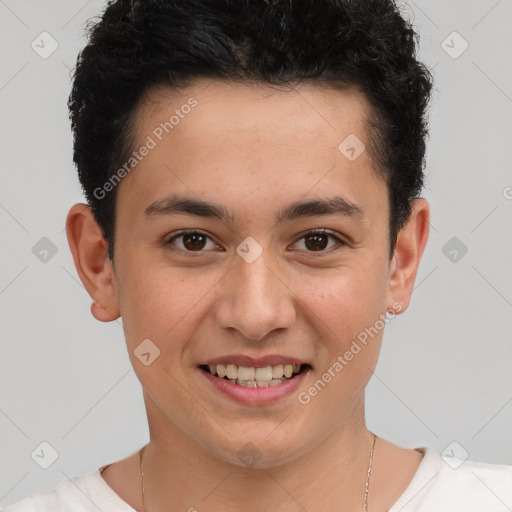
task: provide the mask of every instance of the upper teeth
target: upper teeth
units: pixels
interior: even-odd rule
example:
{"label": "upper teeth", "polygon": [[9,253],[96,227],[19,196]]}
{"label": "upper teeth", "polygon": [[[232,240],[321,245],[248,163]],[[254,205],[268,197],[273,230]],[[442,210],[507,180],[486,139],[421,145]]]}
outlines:
{"label": "upper teeth", "polygon": [[224,364],[208,365],[210,373],[217,375],[221,378],[226,377],[229,379],[239,379],[245,381],[259,380],[266,381],[270,381],[273,379],[279,379],[283,377],[290,378],[293,373],[298,373],[300,370],[300,364],[292,364],[269,366],[260,368],[239,366],[232,364],[222,365]]}

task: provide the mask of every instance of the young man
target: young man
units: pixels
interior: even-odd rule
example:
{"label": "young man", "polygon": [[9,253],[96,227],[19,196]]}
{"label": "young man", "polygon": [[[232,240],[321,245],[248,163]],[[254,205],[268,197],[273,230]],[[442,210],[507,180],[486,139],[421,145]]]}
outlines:
{"label": "young man", "polygon": [[75,138],[75,161],[88,203],[72,206],[67,221],[67,234],[77,271],[93,300],[91,314],[104,323],[122,317],[128,351],[143,388],[151,442],[133,455],[14,504],[6,511],[263,511],[504,511],[512,508],[512,467],[467,461],[456,471],[432,448],[405,449],[372,434],[365,425],[364,391],[377,362],[385,324],[408,307],[420,259],[428,239],[429,206],[420,196],[423,178],[427,107],[432,85],[429,71],[415,59],[415,34],[391,0],[239,0],[119,0],[110,3],[79,57],[69,105]]}

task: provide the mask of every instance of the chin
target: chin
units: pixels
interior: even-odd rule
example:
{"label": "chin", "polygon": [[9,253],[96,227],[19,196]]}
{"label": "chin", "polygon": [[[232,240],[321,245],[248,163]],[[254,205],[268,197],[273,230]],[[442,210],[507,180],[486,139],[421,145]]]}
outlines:
{"label": "chin", "polygon": [[[249,430],[237,436],[225,437],[224,441],[215,446],[212,442],[208,443],[209,449],[212,455],[225,463],[250,470],[261,470],[275,468],[291,462],[309,450],[309,443],[301,436],[296,438],[285,430],[279,431],[279,426],[273,422],[269,422],[268,428],[260,426]],[[236,429],[231,430],[227,428],[228,432],[236,431],[240,432],[241,427],[237,425]]]}

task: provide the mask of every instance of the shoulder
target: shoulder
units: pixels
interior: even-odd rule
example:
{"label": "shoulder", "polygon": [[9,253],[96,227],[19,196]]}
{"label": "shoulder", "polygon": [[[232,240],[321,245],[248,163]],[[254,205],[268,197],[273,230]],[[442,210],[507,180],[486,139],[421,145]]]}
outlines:
{"label": "shoulder", "polygon": [[497,510],[509,511],[512,507],[512,466],[488,463],[469,460],[464,461],[448,457],[441,457],[443,463],[440,469],[438,477],[433,488],[433,496],[449,496],[467,511],[474,510]]}
{"label": "shoulder", "polygon": [[9,505],[5,508],[0,509],[3,512],[44,512],[53,510],[57,512],[61,510],[61,509],[58,503],[58,498],[54,489],[50,490],[45,490],[26,497]]}
{"label": "shoulder", "polygon": [[403,512],[411,510],[417,512],[510,512],[512,508],[512,466],[467,460],[442,455],[434,449],[422,447],[418,450],[424,451],[424,458],[408,490],[408,496],[402,496],[409,499],[402,501],[404,507]]}
{"label": "shoulder", "polygon": [[98,484],[98,479],[101,479],[98,467],[80,476],[68,477],[62,480],[53,488],[40,491],[15,502],[0,510],[2,512],[69,512],[71,509],[74,512],[88,512],[93,511],[97,512],[98,509],[96,505],[91,499]]}
{"label": "shoulder", "polygon": [[475,484],[480,481],[483,487],[487,483],[497,489],[505,489],[510,496],[512,492],[512,466],[469,460],[463,461],[460,459],[442,456],[443,464],[440,469],[438,486],[445,483],[457,484],[462,489],[467,487],[468,482]]}

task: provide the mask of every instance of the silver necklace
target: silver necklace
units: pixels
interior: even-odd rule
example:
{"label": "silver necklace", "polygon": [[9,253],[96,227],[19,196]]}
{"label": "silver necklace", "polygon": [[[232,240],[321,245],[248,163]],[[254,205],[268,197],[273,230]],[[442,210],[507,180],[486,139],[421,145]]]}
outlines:
{"label": "silver necklace", "polygon": [[[373,438],[371,448],[369,465],[367,474],[367,478],[365,486],[364,505],[364,512],[367,512],[367,506],[369,487],[370,477],[372,469],[373,462],[374,448],[376,440],[376,435],[372,432]],[[143,512],[147,512],[145,507],[144,492],[144,484],[143,461],[143,452],[146,446],[144,446],[140,451],[140,468],[142,484],[142,494]]]}

